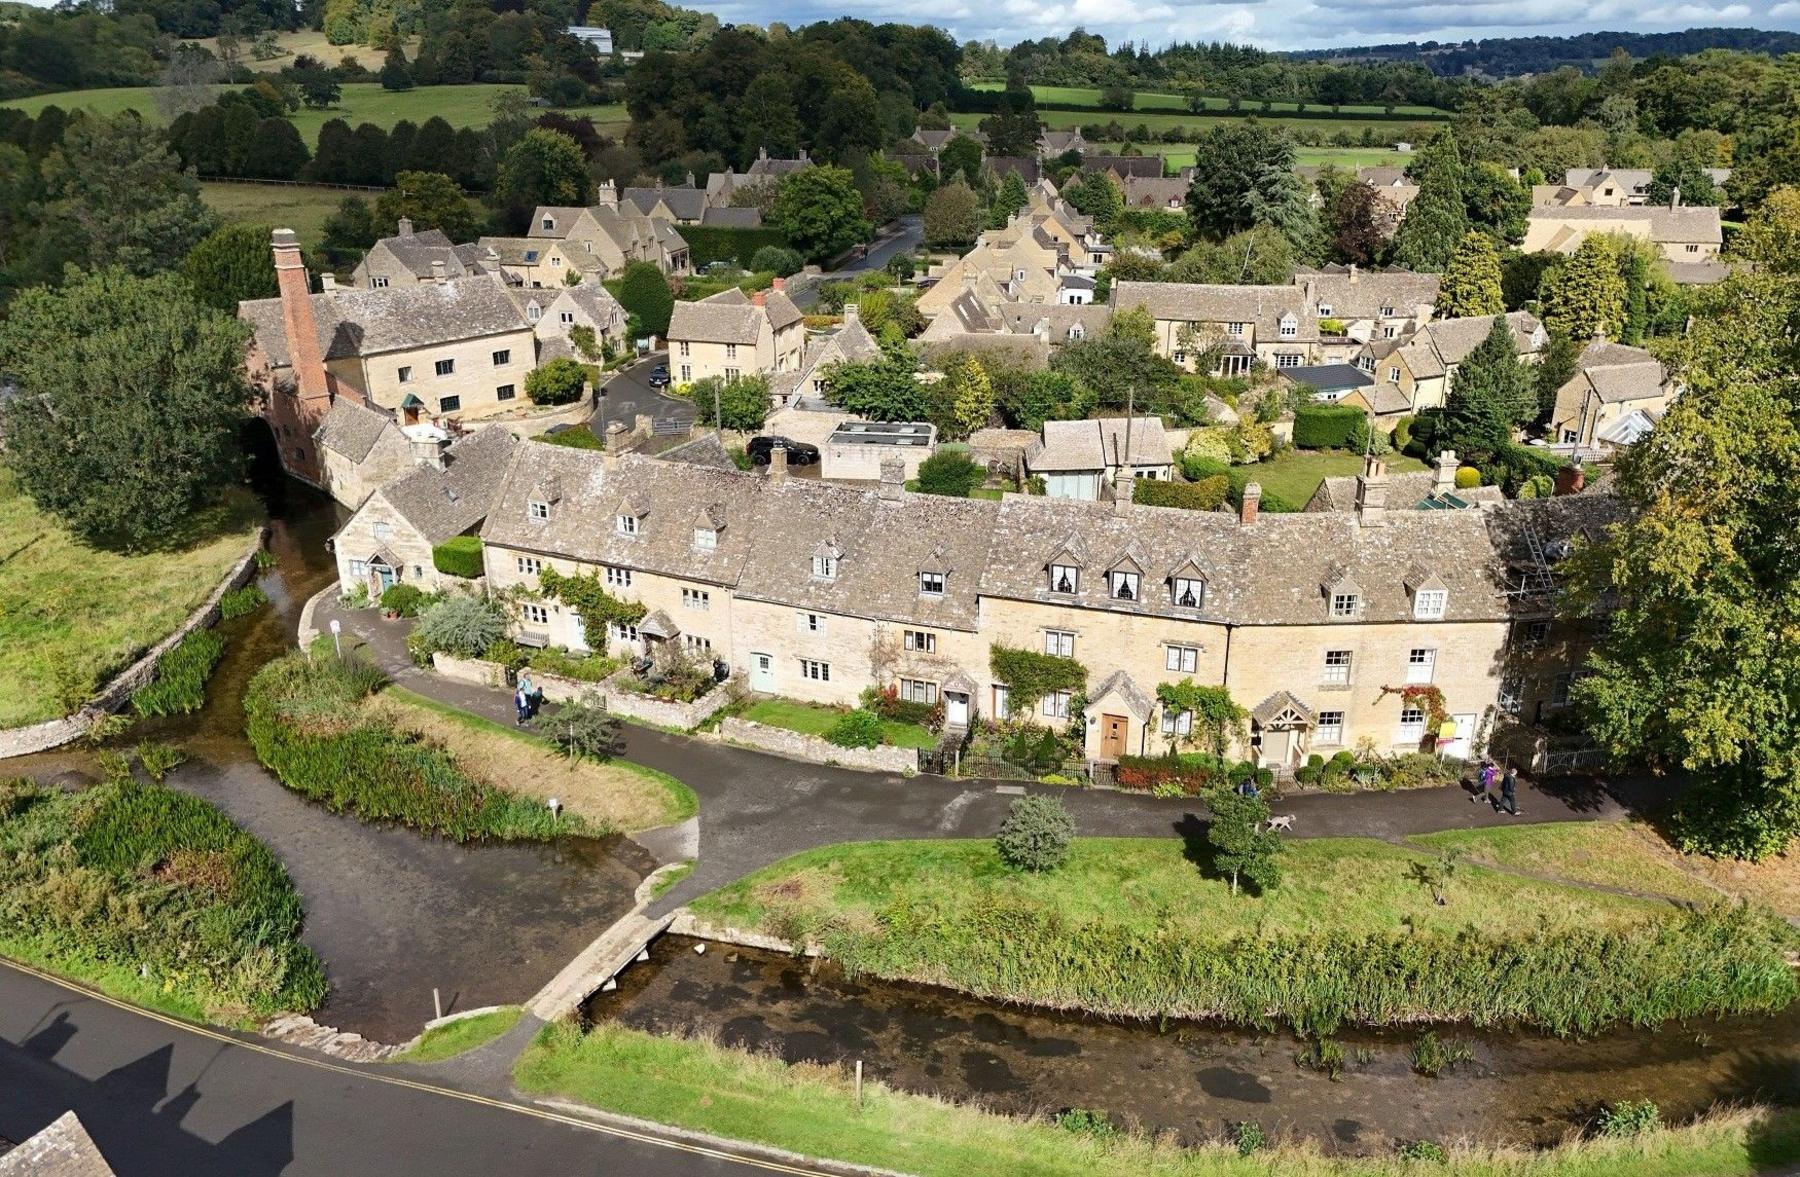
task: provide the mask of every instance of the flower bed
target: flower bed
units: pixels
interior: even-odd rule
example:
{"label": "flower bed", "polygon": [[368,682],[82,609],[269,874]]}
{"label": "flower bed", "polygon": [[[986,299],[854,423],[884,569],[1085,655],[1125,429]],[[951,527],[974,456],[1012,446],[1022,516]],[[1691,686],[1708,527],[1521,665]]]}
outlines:
{"label": "flower bed", "polygon": [[1119,788],[1131,791],[1145,791],[1163,795],[1195,796],[1207,788],[1222,785],[1235,786],[1254,779],[1261,788],[1273,783],[1273,773],[1248,761],[1229,763],[1203,753],[1182,753],[1154,757],[1121,757],[1114,770],[1114,781]]}

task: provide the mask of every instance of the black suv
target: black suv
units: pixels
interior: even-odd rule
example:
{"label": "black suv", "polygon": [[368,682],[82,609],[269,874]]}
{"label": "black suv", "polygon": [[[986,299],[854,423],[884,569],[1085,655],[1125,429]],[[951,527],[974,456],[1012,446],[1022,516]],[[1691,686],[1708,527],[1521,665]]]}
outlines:
{"label": "black suv", "polygon": [[764,466],[771,464],[771,450],[778,444],[786,447],[788,464],[801,466],[817,464],[820,460],[820,451],[817,446],[777,436],[753,436],[745,449],[753,465]]}

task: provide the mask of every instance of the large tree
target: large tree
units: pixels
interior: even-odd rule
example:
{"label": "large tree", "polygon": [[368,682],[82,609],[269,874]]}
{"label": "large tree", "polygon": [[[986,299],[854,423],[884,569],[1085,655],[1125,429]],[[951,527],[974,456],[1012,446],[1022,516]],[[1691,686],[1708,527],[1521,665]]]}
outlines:
{"label": "large tree", "polygon": [[985,153],[980,142],[971,136],[958,134],[945,143],[938,153],[940,183],[948,183],[954,174],[960,173],[968,184],[974,185],[979,182]]}
{"label": "large tree", "polygon": [[177,540],[191,514],[215,500],[239,472],[238,430],[253,395],[242,368],[249,327],[196,301],[185,280],[170,274],[141,279],[114,268],[85,274],[71,271],[62,288],[36,287],[18,296],[0,330],[0,369],[16,379],[20,393],[4,406],[8,464],[33,500],[90,542],[133,550]]}
{"label": "large tree", "polygon": [[398,220],[404,217],[412,220],[415,232],[439,228],[454,242],[471,242],[480,232],[481,218],[459,185],[448,176],[438,172],[402,170],[394,176],[394,186],[377,197],[374,212],[376,222],[385,234],[395,232]]}
{"label": "large tree", "polygon": [[181,271],[201,303],[234,314],[239,301],[274,297],[278,293],[276,274],[271,262],[271,228],[262,225],[230,224],[220,228],[198,243],[183,261]]}
{"label": "large tree", "polygon": [[979,128],[986,137],[988,154],[1004,157],[1035,157],[1043,125],[1036,108],[1031,90],[1022,84],[1009,84],[995,113],[981,120]]}
{"label": "large tree", "polygon": [[660,336],[667,332],[675,301],[666,277],[656,265],[646,262],[633,262],[627,266],[621,278],[618,299],[634,323],[632,330],[642,334]]}
{"label": "large tree", "polygon": [[1705,206],[1718,204],[1721,195],[1714,181],[1699,162],[1687,155],[1680,155],[1655,170],[1647,191],[1647,200],[1654,205],[1669,205],[1678,191],[1681,205]]}
{"label": "large tree", "polygon": [[826,399],[832,404],[858,416],[881,421],[929,421],[933,405],[929,391],[916,378],[918,360],[904,342],[884,347],[882,357],[864,362],[834,364],[826,374]]}
{"label": "large tree", "polygon": [[1618,339],[1624,322],[1626,289],[1614,243],[1602,234],[1589,234],[1565,263],[1545,273],[1540,290],[1541,317],[1549,330],[1563,332],[1579,342],[1604,334]]}
{"label": "large tree", "polygon": [[44,160],[43,173],[51,220],[64,226],[66,254],[85,268],[120,266],[140,276],[172,268],[220,222],[216,214],[201,201],[197,182],[182,170],[157,131],[129,112],[110,118],[90,114],[70,123],[60,146]]}
{"label": "large tree", "polygon": [[1485,229],[1504,241],[1515,245],[1524,239],[1531,206],[1530,192],[1504,168],[1497,164],[1483,161],[1464,169],[1462,176],[1463,195],[1468,222],[1471,226]]}
{"label": "large tree", "polygon": [[1470,231],[1458,245],[1448,260],[1443,273],[1435,313],[1439,318],[1490,317],[1504,312],[1501,265],[1491,238],[1484,232]]}
{"label": "large tree", "polygon": [[1338,262],[1366,266],[1375,263],[1387,243],[1377,222],[1378,198],[1371,186],[1353,180],[1337,189],[1336,193],[1327,203],[1322,217],[1327,247],[1332,257]]}
{"label": "large tree", "polygon": [[1531,373],[1518,357],[1513,334],[1504,316],[1496,316],[1487,336],[1457,368],[1443,409],[1434,445],[1454,450],[1466,459],[1477,464],[1504,450],[1512,441],[1512,426],[1533,420],[1537,413],[1537,396]]}
{"label": "large tree", "polygon": [[507,151],[499,166],[495,195],[515,227],[528,223],[533,209],[541,205],[576,206],[587,204],[589,185],[585,160],[578,144],[566,135],[540,128],[531,130]]}
{"label": "large tree", "polygon": [[1409,175],[1421,188],[1409,207],[1393,242],[1393,260],[1418,272],[1441,271],[1469,228],[1463,186],[1463,165],[1454,134],[1447,127],[1428,142],[1409,168]]}
{"label": "large tree", "polygon": [[923,230],[925,243],[934,246],[967,246],[983,230],[984,220],[977,195],[958,175],[957,179],[933,192],[926,202],[923,212]]}
{"label": "large tree", "polygon": [[1284,130],[1266,128],[1250,121],[1213,126],[1197,147],[1197,161],[1185,203],[1196,234],[1218,240],[1272,216],[1285,216],[1297,196],[1303,208],[1306,202],[1292,170],[1295,158],[1293,141]]}
{"label": "large tree", "polygon": [[812,261],[826,261],[869,237],[870,227],[864,216],[863,200],[850,169],[815,165],[783,176],[773,207],[771,221],[792,246]]}

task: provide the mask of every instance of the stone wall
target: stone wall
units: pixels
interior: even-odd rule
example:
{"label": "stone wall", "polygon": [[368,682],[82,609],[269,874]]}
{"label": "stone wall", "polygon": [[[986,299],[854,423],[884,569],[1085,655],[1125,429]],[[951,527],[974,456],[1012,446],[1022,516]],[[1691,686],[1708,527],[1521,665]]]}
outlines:
{"label": "stone wall", "polygon": [[720,723],[720,736],[728,742],[749,746],[789,758],[868,771],[890,773],[916,773],[919,769],[919,755],[917,749],[886,746],[871,748],[844,748],[819,737],[729,716]]}
{"label": "stone wall", "polygon": [[603,704],[610,713],[653,725],[685,731],[692,730],[727,703],[732,693],[731,681],[719,684],[706,694],[689,703],[660,700],[618,688],[618,681],[625,671],[599,686]]}
{"label": "stone wall", "polygon": [[457,658],[440,651],[432,654],[433,669],[447,678],[489,687],[506,687],[507,683],[504,669],[497,663],[485,660]]}
{"label": "stone wall", "polygon": [[196,629],[212,626],[219,619],[219,603],[224,594],[249,582],[256,575],[255,557],[267,537],[267,528],[262,529],[251,547],[223,578],[204,602],[175,630],[110,681],[80,711],[66,718],[0,731],[0,759],[37,753],[69,743],[84,735],[102,714],[117,711],[129,701],[131,695],[150,680],[161,657]]}

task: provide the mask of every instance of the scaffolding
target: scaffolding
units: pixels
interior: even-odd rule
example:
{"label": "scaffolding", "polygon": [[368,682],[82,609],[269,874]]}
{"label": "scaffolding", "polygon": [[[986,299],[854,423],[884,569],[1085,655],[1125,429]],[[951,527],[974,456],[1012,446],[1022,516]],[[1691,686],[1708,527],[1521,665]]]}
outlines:
{"label": "scaffolding", "polygon": [[1508,596],[1515,599],[1549,599],[1556,592],[1556,584],[1547,548],[1530,520],[1522,520],[1520,533],[1529,557],[1529,564],[1518,570],[1520,584],[1508,590]]}

